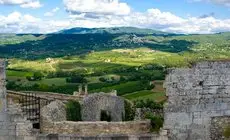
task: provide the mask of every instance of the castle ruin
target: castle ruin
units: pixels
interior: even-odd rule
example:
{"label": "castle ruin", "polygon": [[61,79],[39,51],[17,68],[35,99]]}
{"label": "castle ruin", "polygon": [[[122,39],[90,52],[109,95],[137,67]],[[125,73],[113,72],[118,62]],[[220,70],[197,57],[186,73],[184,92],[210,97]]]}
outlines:
{"label": "castle ruin", "polygon": [[[14,92],[15,91],[6,91],[5,84],[6,84],[5,67],[5,62],[2,60],[0,60],[0,139],[3,140],[86,140],[112,140],[116,139],[123,140],[143,140],[141,139],[150,140],[167,140],[167,133],[157,134],[150,133],[151,126],[149,120],[139,121],[121,122],[124,111],[124,101],[119,97],[115,96],[116,92],[106,95],[101,94],[100,97],[98,94],[92,95],[84,94],[84,97],[61,95],[60,94],[56,95],[51,93],[38,94],[39,96],[35,98],[31,98],[32,96],[29,91],[28,98],[29,99],[41,101],[40,99],[45,100],[55,100],[43,107],[41,110],[42,121],[41,121],[39,129],[35,129],[31,120],[27,118],[28,116],[22,110],[26,109],[31,110],[35,109],[30,103],[28,108],[25,108],[18,103],[14,98],[19,99],[23,96],[26,96],[26,93]],[[66,120],[65,105],[64,103],[69,100],[83,100],[83,105],[86,109],[82,108],[85,113],[90,113],[90,111],[94,112],[96,116],[93,117],[93,120],[88,120],[80,122],[72,122]],[[111,115],[113,115],[111,122],[102,121],[98,121],[98,113],[102,109],[111,112]],[[31,117],[35,115],[30,112],[29,116]],[[11,93],[11,97],[7,95],[7,92]],[[84,117],[87,118],[88,114]],[[94,104],[88,101],[96,103]],[[121,121],[119,122],[113,122],[115,121]],[[62,101],[57,101],[60,99]]]}
{"label": "castle ruin", "polygon": [[[125,140],[137,140],[141,139],[152,140],[216,140],[226,139],[223,135],[224,129],[230,126],[230,61],[210,61],[197,63],[191,68],[170,69],[164,84],[168,98],[168,100],[164,108],[164,125],[160,134],[151,134],[150,131],[151,126],[149,121],[141,121],[121,122],[124,111],[123,101],[113,93],[109,95],[98,94],[92,95],[85,94],[84,97],[57,95],[58,98],[67,100],[72,99],[82,100],[83,110],[82,114],[86,121],[78,122],[74,122],[66,121],[65,115],[65,110],[62,102],[55,101],[44,107],[43,109],[45,113],[41,114],[45,117],[45,125],[42,125],[42,133],[34,131],[32,124],[24,115],[21,110],[20,106],[7,102],[7,95],[5,87],[5,65],[4,61],[0,61],[0,139],[9,140],[13,140],[17,139],[24,140],[60,140],[64,139],[73,140],[91,139],[110,140],[114,139]],[[103,122],[99,120],[100,110],[105,110],[111,112],[112,122]],[[56,94],[51,94],[49,95],[42,95],[43,99],[47,96],[52,97]],[[60,110],[55,115],[56,110]],[[88,115],[92,113],[94,115]]]}

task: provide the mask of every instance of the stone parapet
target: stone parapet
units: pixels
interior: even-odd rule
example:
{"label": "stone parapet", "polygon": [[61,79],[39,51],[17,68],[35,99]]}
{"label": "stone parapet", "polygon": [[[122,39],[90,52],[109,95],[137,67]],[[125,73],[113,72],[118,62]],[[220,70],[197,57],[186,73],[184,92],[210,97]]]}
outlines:
{"label": "stone parapet", "polygon": [[150,121],[142,121],[122,122],[74,122],[65,121],[61,122],[54,122],[46,123],[46,126],[43,127],[43,133],[48,134],[68,134],[86,136],[91,136],[104,135],[108,134],[109,135],[114,134],[119,135],[130,134],[134,134],[136,135],[141,134],[145,134],[150,133],[151,128]]}

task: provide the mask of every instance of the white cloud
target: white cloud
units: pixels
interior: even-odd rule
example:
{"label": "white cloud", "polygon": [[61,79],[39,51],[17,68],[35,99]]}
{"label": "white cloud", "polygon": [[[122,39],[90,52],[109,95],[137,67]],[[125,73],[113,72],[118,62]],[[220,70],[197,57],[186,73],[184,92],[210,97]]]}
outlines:
{"label": "white cloud", "polygon": [[0,16],[1,21],[0,26],[0,32],[3,33],[15,33],[32,32],[36,32],[34,31],[38,30],[37,25],[41,20],[42,19],[36,18],[28,14],[24,15],[18,12],[14,12],[6,16]]}
{"label": "white cloud", "polygon": [[31,1],[32,0],[0,0],[0,4],[5,4],[14,5],[18,5],[27,3]]}
{"label": "white cloud", "polygon": [[39,1],[34,1],[20,5],[22,8],[34,8],[34,9],[42,7],[42,6]]}
{"label": "white cloud", "polygon": [[79,13],[77,14],[84,13],[94,14],[103,15],[128,15],[130,12],[131,11],[129,6],[125,3],[119,2],[119,0],[63,0],[65,7],[68,12],[75,13]]}
{"label": "white cloud", "polygon": [[43,6],[41,5],[39,0],[0,0],[0,4],[7,5],[18,5],[23,8],[39,8]]}
{"label": "white cloud", "polygon": [[57,7],[53,9],[49,12],[47,12],[43,15],[45,16],[49,16],[47,17],[55,16],[53,15],[61,9],[58,7]]}
{"label": "white cloud", "polygon": [[158,9],[149,9],[145,12],[135,12],[131,13],[128,15],[120,16],[112,15],[108,15],[97,18],[79,17],[80,18],[72,16],[76,19],[73,19],[71,25],[73,25],[82,27],[103,27],[124,26],[132,26],[144,28],[150,28],[168,32],[181,33],[203,33],[201,34],[220,32],[226,31],[230,31],[230,19],[223,20],[219,19],[217,19],[211,16],[203,17],[204,18],[197,17],[193,17],[183,18],[175,15],[169,12],[163,12]]}
{"label": "white cloud", "polygon": [[230,7],[230,0],[191,0],[189,1],[198,2],[202,2],[200,1],[215,3],[213,4],[218,4]]}
{"label": "white cloud", "polygon": [[[97,27],[108,27],[131,26],[145,28],[150,28],[168,32],[181,33],[213,33],[226,31],[230,31],[230,19],[218,19],[211,16],[203,17],[204,18],[196,17],[191,17],[183,18],[175,15],[169,12],[163,12],[158,9],[150,9],[145,12],[133,12],[127,15],[108,15],[100,16],[97,18],[91,18],[87,16],[84,13],[75,15],[71,14],[68,19],[60,20],[43,20],[39,18],[33,17],[32,15],[26,14],[24,15],[18,12],[14,12],[6,16],[0,15],[0,33],[50,33],[67,28],[80,27],[90,27],[88,28]],[[52,11],[57,11],[56,9]]]}

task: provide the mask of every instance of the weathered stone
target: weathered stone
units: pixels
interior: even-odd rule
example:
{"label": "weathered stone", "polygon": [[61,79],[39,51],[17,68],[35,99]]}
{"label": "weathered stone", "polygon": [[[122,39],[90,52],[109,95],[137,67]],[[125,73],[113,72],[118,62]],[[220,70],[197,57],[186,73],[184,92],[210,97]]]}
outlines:
{"label": "weathered stone", "polygon": [[42,121],[47,122],[55,122],[66,121],[66,116],[65,103],[64,105],[61,101],[55,100],[57,101],[54,101],[49,104],[41,109],[41,117]]}
{"label": "weathered stone", "polygon": [[102,110],[108,111],[110,113],[111,117],[111,121],[122,121],[123,116],[125,116],[124,105],[124,99],[121,97],[104,94],[100,94],[93,94],[88,96],[84,98],[82,105],[82,117],[83,121],[100,121],[101,113]]}
{"label": "weathered stone", "polygon": [[111,134],[121,135],[126,134],[146,134],[150,133],[151,126],[149,120],[145,121],[141,121],[121,122],[71,122],[67,121],[59,122],[54,122],[47,125],[43,128],[43,133],[50,134],[63,134],[70,135],[70,134],[74,135],[89,136],[93,136]]}
{"label": "weathered stone", "polygon": [[220,61],[216,62],[209,61],[211,62],[201,62],[196,64],[193,68],[189,69],[171,69],[168,74],[165,81],[164,86],[166,90],[168,98],[168,102],[164,110],[165,111],[164,118],[165,116],[164,128],[169,130],[170,139],[174,140],[205,140],[216,139],[211,137],[211,133],[210,128],[212,127],[211,118],[215,117],[226,116],[230,116],[230,109],[229,105],[230,101],[230,62],[224,62]]}
{"label": "weathered stone", "polygon": [[21,110],[19,105],[15,104],[12,105],[12,104],[7,103],[7,94],[5,86],[6,82],[5,69],[5,62],[4,60],[0,60],[0,139],[7,140],[16,140],[14,139],[22,140],[26,140],[25,136],[31,136],[32,128],[32,123],[26,120],[25,116],[23,116],[22,110]]}

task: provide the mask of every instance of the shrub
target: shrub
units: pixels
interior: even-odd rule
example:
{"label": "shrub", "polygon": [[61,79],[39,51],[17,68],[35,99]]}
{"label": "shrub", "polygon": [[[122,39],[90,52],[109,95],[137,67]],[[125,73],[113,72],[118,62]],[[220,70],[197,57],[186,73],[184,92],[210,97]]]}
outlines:
{"label": "shrub", "polygon": [[69,77],[71,78],[66,78],[66,82],[71,83],[87,83],[87,80],[85,79],[86,78],[80,75],[76,75],[74,76]]}
{"label": "shrub", "polygon": [[123,76],[120,77],[120,82],[125,82],[126,80],[127,79]]}
{"label": "shrub", "polygon": [[113,77],[110,78],[112,79],[110,80],[115,81],[115,78]]}
{"label": "shrub", "polygon": [[133,103],[126,99],[124,102],[125,108],[125,115],[123,119],[125,121],[133,121],[135,116],[135,108],[133,104]]}
{"label": "shrub", "polygon": [[138,100],[134,101],[135,107],[138,108],[143,108],[158,109],[163,109],[163,104],[161,103],[157,103],[153,100],[148,99],[146,100]]}
{"label": "shrub", "polygon": [[147,90],[151,90],[155,88],[155,85],[153,83],[151,86],[150,84],[147,88]]}
{"label": "shrub", "polygon": [[39,81],[45,76],[43,74],[39,72],[35,72],[33,76],[26,76],[26,79],[29,81]]}
{"label": "shrub", "polygon": [[70,101],[66,104],[66,106],[67,120],[70,121],[79,121],[83,120],[81,118],[81,106],[79,102],[77,101],[72,101],[74,100]]}
{"label": "shrub", "polygon": [[159,132],[160,128],[164,127],[163,126],[164,121],[163,117],[159,116],[154,116],[153,114],[149,113],[148,112],[145,116],[146,119],[150,119],[151,121],[151,128],[152,126],[151,131],[155,132]]}
{"label": "shrub", "polygon": [[105,79],[107,78],[102,77],[101,78],[100,76],[99,81],[104,82],[108,81]]}
{"label": "shrub", "polygon": [[18,88],[18,86],[15,81],[8,81],[6,87],[8,90],[13,90]]}
{"label": "shrub", "polygon": [[224,130],[223,135],[225,138],[230,138],[230,126],[227,126]]}
{"label": "shrub", "polygon": [[40,80],[43,79],[41,78],[45,76],[40,72],[35,72],[33,76],[34,80]]}
{"label": "shrub", "polygon": [[26,76],[26,78],[28,81],[32,81],[32,77],[30,76]]}

